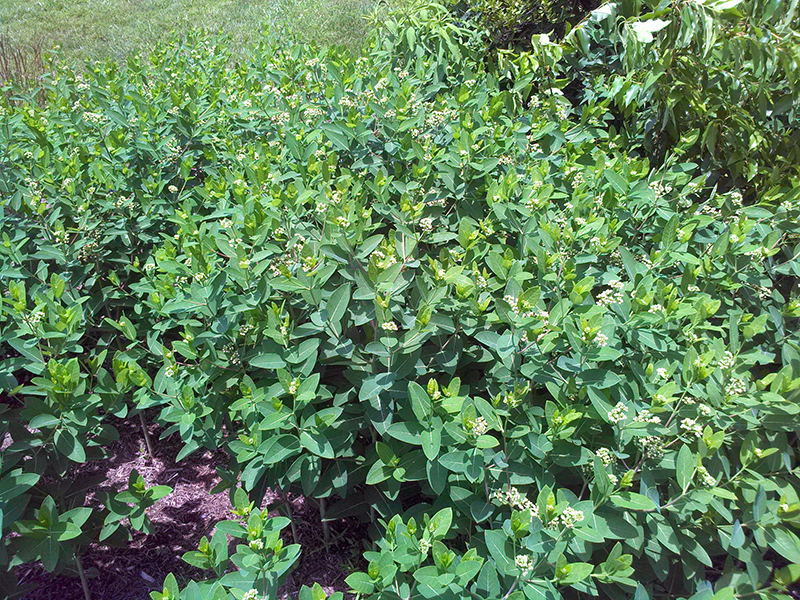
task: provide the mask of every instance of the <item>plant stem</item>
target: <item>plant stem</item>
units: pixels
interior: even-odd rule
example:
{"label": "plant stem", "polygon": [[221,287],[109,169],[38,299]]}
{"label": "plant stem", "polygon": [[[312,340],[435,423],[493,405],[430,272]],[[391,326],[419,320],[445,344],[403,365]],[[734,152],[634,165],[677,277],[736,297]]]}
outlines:
{"label": "plant stem", "polygon": [[75,562],[76,566],[80,579],[82,587],[84,594],[85,600],[91,600],[91,595],[88,584],[88,581],[85,574],[80,556],[77,552],[75,555]]}
{"label": "plant stem", "polygon": [[324,542],[327,547],[330,543],[330,528],[329,524],[325,519],[325,515],[326,507],[324,498],[320,498],[319,505],[319,512],[323,530]]}
{"label": "plant stem", "polygon": [[293,518],[293,513],[290,501],[286,493],[279,489],[279,492],[284,500],[287,511],[288,516],[290,520],[290,526],[294,542],[299,544],[299,538],[295,522]]}
{"label": "plant stem", "polygon": [[154,458],[154,454],[150,437],[146,425],[143,414],[140,410],[139,413],[139,418],[141,427],[145,441],[146,446],[148,454],[151,459]]}

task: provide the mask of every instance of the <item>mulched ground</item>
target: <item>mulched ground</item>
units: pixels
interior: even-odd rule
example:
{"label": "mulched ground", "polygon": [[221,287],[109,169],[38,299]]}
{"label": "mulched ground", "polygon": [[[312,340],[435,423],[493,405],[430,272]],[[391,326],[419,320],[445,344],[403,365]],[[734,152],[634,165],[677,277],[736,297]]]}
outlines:
{"label": "mulched ground", "polygon": [[[172,571],[180,581],[205,578],[203,572],[183,562],[180,557],[187,551],[196,550],[202,536],[210,537],[217,521],[233,518],[228,492],[212,495],[208,492],[220,481],[215,468],[228,460],[222,451],[199,450],[179,463],[174,460],[181,446],[177,439],[158,440],[160,431],[154,426],[148,428],[154,447],[154,458],[147,455],[141,429],[129,421],[114,422],[120,433],[120,440],[113,446],[111,458],[84,465],[87,472],[105,474],[105,481],[87,497],[87,506],[98,506],[97,497],[101,491],[115,492],[127,488],[129,474],[134,467],[150,486],[158,484],[170,485],[174,491],[147,511],[156,532],[149,535],[133,531],[133,540],[124,547],[92,546],[83,556],[83,566],[90,578],[89,585],[93,600],[146,600],[152,590],[160,590],[164,578]],[[330,524],[335,542],[326,549],[318,512],[301,497],[291,497],[291,501],[296,529],[303,551],[296,568],[288,577],[280,592],[280,598],[295,599],[301,586],[318,582],[328,594],[349,589],[343,580],[354,566],[361,567],[362,540],[366,533],[363,525],[352,519]],[[54,576],[48,573],[38,564],[28,564],[17,568],[20,583],[38,583],[37,589],[25,596],[25,600],[83,600],[84,596],[79,579],[65,574]],[[267,507],[278,496],[269,491],[262,506]],[[293,543],[291,531],[284,530],[286,544]]]}

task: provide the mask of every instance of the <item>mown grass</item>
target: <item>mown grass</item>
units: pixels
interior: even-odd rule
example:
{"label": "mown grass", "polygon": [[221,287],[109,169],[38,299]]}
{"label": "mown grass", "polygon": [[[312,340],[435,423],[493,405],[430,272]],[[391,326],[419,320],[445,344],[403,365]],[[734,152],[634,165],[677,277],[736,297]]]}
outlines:
{"label": "mown grass", "polygon": [[[123,58],[135,52],[145,51],[156,43],[199,28],[231,35],[234,53],[245,54],[253,41],[262,35],[266,26],[279,35],[294,37],[323,44],[343,44],[355,49],[363,42],[369,26],[363,17],[378,6],[378,0],[34,0],[0,0],[0,27],[8,56],[34,48],[46,51],[57,47],[62,60],[79,64],[86,59]],[[404,0],[391,0],[396,5]]]}

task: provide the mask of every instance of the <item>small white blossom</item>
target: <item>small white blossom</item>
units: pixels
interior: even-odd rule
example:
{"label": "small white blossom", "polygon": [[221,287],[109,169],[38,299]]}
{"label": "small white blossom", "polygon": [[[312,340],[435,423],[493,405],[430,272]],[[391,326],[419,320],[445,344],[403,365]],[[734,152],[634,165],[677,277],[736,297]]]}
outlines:
{"label": "small white blossom", "polygon": [[681,421],[680,428],[688,435],[692,435],[698,438],[702,436],[702,427],[695,419],[689,418],[685,418]]}
{"label": "small white blossom", "polygon": [[627,419],[628,407],[624,403],[620,402],[608,413],[608,418],[611,423],[617,424]]}
{"label": "small white blossom", "polygon": [[517,555],[515,558],[515,566],[521,570],[525,574],[529,572],[533,568],[533,564],[530,555]]}
{"label": "small white blossom", "polygon": [[735,362],[735,358],[733,354],[729,351],[725,351],[723,357],[718,361],[718,365],[720,369],[726,370],[730,369],[734,366]]}
{"label": "small white blossom", "polygon": [[729,383],[726,389],[726,395],[730,397],[738,396],[744,394],[747,390],[747,386],[745,382],[741,379],[732,379]]}
{"label": "small white blossom", "polygon": [[261,550],[265,547],[264,546],[263,540],[259,539],[254,539],[256,540],[251,540],[249,543],[249,547],[254,550]]}
{"label": "small white blossom", "polygon": [[398,330],[398,326],[396,322],[392,321],[387,321],[381,324],[381,328],[385,331],[396,331]]}
{"label": "small white blossom", "polygon": [[656,436],[646,436],[644,437],[637,438],[637,443],[641,446],[643,455],[646,459],[655,460],[661,458],[664,453],[664,447],[665,443],[662,437]]}
{"label": "small white blossom", "polygon": [[596,451],[597,458],[599,458],[604,466],[608,466],[612,465],[616,462],[616,458],[612,452],[609,448],[601,448]]}
{"label": "small white blossom", "polygon": [[707,471],[706,467],[701,465],[697,467],[697,475],[700,481],[703,485],[710,486],[715,486],[717,482],[715,478]]}
{"label": "small white blossom", "polygon": [[468,424],[471,434],[477,437],[478,436],[485,434],[488,429],[488,424],[484,417],[477,417],[474,421]]}
{"label": "small white blossom", "polygon": [[584,514],[582,511],[575,509],[571,507],[566,507],[560,517],[561,524],[566,528],[573,528],[577,524],[584,520]]}

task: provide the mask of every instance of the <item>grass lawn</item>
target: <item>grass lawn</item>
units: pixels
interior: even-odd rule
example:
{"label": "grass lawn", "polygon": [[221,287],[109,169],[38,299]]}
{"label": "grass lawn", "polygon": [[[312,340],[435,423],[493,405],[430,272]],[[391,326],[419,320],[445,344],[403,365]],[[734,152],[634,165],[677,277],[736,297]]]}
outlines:
{"label": "grass lawn", "polygon": [[245,49],[249,42],[259,37],[265,25],[283,35],[295,36],[307,41],[342,44],[357,48],[369,27],[362,17],[376,6],[375,0],[19,0],[0,0],[0,33],[5,34],[5,50],[39,48],[46,51],[60,45],[65,60],[72,61],[110,57],[121,59],[134,52],[145,50],[156,42],[171,36],[172,30],[180,33],[199,28],[230,34],[236,49]]}

